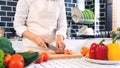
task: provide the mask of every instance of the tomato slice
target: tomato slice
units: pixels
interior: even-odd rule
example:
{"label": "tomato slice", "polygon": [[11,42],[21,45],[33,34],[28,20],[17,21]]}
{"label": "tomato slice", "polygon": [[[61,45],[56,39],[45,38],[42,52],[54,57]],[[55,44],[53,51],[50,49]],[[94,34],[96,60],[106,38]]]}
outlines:
{"label": "tomato slice", "polygon": [[72,50],[66,49],[62,51],[65,53],[63,54],[72,54]]}
{"label": "tomato slice", "polygon": [[60,51],[58,50],[55,51],[56,54],[60,54]]}

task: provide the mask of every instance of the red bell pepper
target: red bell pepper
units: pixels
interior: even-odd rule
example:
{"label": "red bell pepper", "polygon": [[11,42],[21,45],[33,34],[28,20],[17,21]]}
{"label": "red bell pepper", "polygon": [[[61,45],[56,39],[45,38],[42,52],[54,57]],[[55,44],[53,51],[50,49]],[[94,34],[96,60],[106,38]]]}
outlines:
{"label": "red bell pepper", "polygon": [[96,48],[96,59],[102,60],[106,60],[107,58],[107,53],[108,49],[106,45],[102,43],[106,40],[103,39]]}
{"label": "red bell pepper", "polygon": [[107,52],[108,50],[106,45],[105,44],[101,44],[106,40],[103,39],[99,44],[95,43],[92,43],[92,45],[90,47],[89,57],[92,59],[96,59],[103,60],[107,59]]}
{"label": "red bell pepper", "polygon": [[96,59],[96,47],[99,45],[95,43],[92,43],[90,47],[89,56],[91,59]]}

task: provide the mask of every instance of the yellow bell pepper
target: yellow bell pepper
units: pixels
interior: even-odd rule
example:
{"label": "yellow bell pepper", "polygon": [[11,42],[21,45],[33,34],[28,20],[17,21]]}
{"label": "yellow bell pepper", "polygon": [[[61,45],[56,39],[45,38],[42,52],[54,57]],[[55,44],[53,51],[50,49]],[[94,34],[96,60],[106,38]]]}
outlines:
{"label": "yellow bell pepper", "polygon": [[113,40],[113,42],[108,44],[107,46],[108,48],[108,60],[120,60],[120,43],[115,41],[117,40],[116,39],[120,36],[116,36]]}

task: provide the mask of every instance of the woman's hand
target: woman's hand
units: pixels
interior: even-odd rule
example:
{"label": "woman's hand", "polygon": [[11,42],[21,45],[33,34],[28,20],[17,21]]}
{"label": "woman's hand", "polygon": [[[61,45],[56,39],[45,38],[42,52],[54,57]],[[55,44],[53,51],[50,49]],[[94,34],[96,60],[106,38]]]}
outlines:
{"label": "woman's hand", "polygon": [[39,46],[44,47],[42,48],[47,48],[46,43],[45,45],[45,40],[41,37],[30,32],[30,31],[27,30],[23,32],[23,36],[28,38],[29,39],[33,41]]}
{"label": "woman's hand", "polygon": [[42,48],[47,48],[46,43],[45,45],[45,40],[41,37],[36,35],[36,37],[35,35],[33,41],[39,46],[44,47]]}
{"label": "woman's hand", "polygon": [[61,35],[57,35],[56,42],[56,47],[60,48],[60,49],[64,50],[66,45],[65,44],[63,38],[63,36]]}

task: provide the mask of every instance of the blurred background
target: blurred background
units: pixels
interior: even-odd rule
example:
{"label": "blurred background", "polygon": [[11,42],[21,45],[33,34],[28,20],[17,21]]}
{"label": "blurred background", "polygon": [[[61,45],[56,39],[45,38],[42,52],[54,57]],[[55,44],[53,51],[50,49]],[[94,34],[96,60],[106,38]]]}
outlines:
{"label": "blurred background", "polygon": [[[113,6],[112,0],[63,0],[65,1],[66,11],[67,19],[68,29],[67,34],[69,39],[77,39],[92,38],[90,37],[95,38],[99,38],[104,37],[108,38],[110,37],[110,33],[112,30],[112,4]],[[4,36],[8,38],[12,38],[19,37],[16,34],[15,29],[14,31],[13,24],[14,16],[16,9],[16,5],[18,0],[0,0],[0,27],[4,29]],[[93,33],[91,34],[89,34],[89,30],[85,32],[88,32],[88,34],[85,33],[81,34],[78,33],[85,29],[80,29],[84,26],[88,26],[86,27],[89,28],[93,30]],[[73,13],[78,12],[78,14],[75,14]]]}

